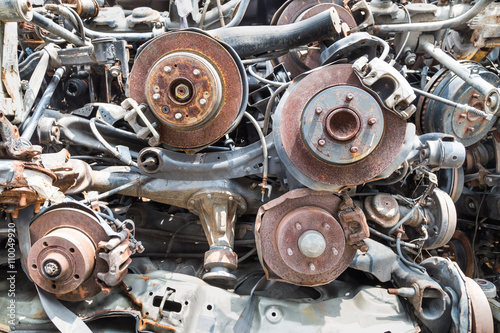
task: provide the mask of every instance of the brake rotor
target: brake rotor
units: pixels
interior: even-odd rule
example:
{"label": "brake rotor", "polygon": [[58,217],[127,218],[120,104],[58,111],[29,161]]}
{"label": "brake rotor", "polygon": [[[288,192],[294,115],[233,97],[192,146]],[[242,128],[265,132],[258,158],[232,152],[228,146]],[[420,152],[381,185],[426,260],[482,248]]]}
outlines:
{"label": "brake rotor", "polygon": [[317,192],[307,189],[296,189],[262,206],[259,210],[255,226],[257,247],[260,259],[268,279],[279,280],[298,285],[311,286],[329,283],[339,276],[348,266],[354,257],[356,250],[354,246],[347,243],[343,227],[339,221],[338,215],[341,199],[332,193],[324,192]]}
{"label": "brake rotor", "polygon": [[30,277],[38,286],[47,291],[54,294],[60,299],[67,301],[81,301],[97,295],[102,289],[96,281],[98,272],[104,272],[108,270],[108,266],[105,260],[96,255],[99,242],[110,240],[96,217],[85,211],[74,207],[64,207],[50,210],[38,217],[31,223],[30,232],[32,246],[27,259],[27,267]]}
{"label": "brake rotor", "polygon": [[320,69],[311,73],[292,85],[279,103],[275,117],[274,133],[277,151],[287,170],[303,185],[316,190],[337,190],[343,186],[360,184],[373,180],[391,165],[402,147],[406,131],[406,122],[381,106],[377,99],[363,87],[354,73],[351,65],[339,64]]}
{"label": "brake rotor", "polygon": [[[417,128],[420,133],[431,133],[436,132],[449,134],[455,136],[457,140],[467,147],[479,142],[494,125],[499,117],[494,116],[489,121],[485,118],[471,113],[467,113],[434,100],[421,96],[419,99],[416,116],[416,122]],[[425,88],[426,91],[433,94],[453,101],[459,103],[469,105],[481,110],[485,111],[485,97],[463,80],[448,69],[444,68],[434,75]],[[469,61],[465,61],[461,63],[470,71],[480,76],[485,80],[495,86],[500,85],[500,78],[477,63]]]}
{"label": "brake rotor", "polygon": [[[272,24],[281,25],[289,24],[301,21],[312,17],[331,8],[335,9],[340,19],[340,22],[350,29],[356,27],[355,21],[351,14],[344,8],[333,1],[323,0],[310,0],[306,1],[293,1],[289,3],[285,3],[278,11],[272,21]],[[290,72],[292,77],[295,77],[302,73],[314,68],[319,67],[320,63],[321,51],[320,43],[316,42],[308,45],[308,51],[291,52],[278,58],[278,63],[283,63],[286,69]]]}
{"label": "brake rotor", "polygon": [[207,35],[191,31],[180,31],[161,35],[151,41],[137,57],[129,77],[129,95],[140,104],[147,104],[161,125],[158,131],[162,143],[177,149],[190,150],[204,147],[216,141],[234,128],[242,117],[244,110],[243,106],[246,102],[246,80],[239,59],[231,54],[231,50]]}

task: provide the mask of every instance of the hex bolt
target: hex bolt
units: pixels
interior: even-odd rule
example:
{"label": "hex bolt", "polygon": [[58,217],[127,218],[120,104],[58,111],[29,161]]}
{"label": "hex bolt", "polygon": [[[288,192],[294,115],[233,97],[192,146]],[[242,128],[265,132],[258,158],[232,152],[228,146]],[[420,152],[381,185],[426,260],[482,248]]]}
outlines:
{"label": "hex bolt", "polygon": [[311,264],[310,262],[309,267],[311,271],[315,271],[316,268],[314,264],[312,262]]}
{"label": "hex bolt", "polygon": [[295,226],[297,230],[301,230],[302,228],[301,224],[297,222],[295,225]]}
{"label": "hex bolt", "polygon": [[154,93],[155,92],[159,92],[160,90],[159,86],[155,85],[153,88]]}
{"label": "hex bolt", "polygon": [[354,146],[350,148],[350,152],[353,153],[353,154],[358,152],[358,147]]}
{"label": "hex bolt", "polygon": [[170,73],[172,70],[173,69],[169,66],[165,66],[164,69],[164,70],[166,73]]}
{"label": "hex bolt", "polygon": [[287,249],[287,254],[290,256],[294,255],[293,254],[293,250],[290,248]]}
{"label": "hex bolt", "polygon": [[228,199],[229,201],[233,201],[234,200],[233,196],[229,196]]}
{"label": "hex bolt", "polygon": [[348,100],[348,102],[351,101],[354,97],[354,95],[352,93],[348,93],[345,98],[347,102]]}
{"label": "hex bolt", "polygon": [[328,223],[324,223],[323,226],[326,230],[330,230],[331,227],[330,226]]}
{"label": "hex bolt", "polygon": [[199,102],[201,105],[205,105],[207,102],[207,100],[202,98],[202,100],[201,98]]}
{"label": "hex bolt", "polygon": [[157,100],[161,97],[160,94],[156,93],[154,94],[152,95],[154,96],[152,96],[154,100]]}
{"label": "hex bolt", "polygon": [[180,113],[176,113],[174,116],[176,120],[180,120],[182,118],[182,114]]}
{"label": "hex bolt", "polygon": [[317,108],[316,106],[315,113],[319,115],[323,112],[323,111],[322,107],[318,106]]}
{"label": "hex bolt", "polygon": [[46,275],[50,277],[54,277],[58,276],[61,272],[61,269],[58,263],[53,261],[46,261],[43,266],[43,270]]}
{"label": "hex bolt", "polygon": [[372,125],[376,124],[377,120],[377,119],[373,117],[368,120],[368,125],[372,126]]}
{"label": "hex bolt", "polygon": [[196,69],[195,70],[194,68],[193,73],[195,76],[199,76],[201,74],[200,70]]}
{"label": "hex bolt", "polygon": [[318,140],[318,145],[320,146],[324,146],[326,143],[326,141],[322,139]]}

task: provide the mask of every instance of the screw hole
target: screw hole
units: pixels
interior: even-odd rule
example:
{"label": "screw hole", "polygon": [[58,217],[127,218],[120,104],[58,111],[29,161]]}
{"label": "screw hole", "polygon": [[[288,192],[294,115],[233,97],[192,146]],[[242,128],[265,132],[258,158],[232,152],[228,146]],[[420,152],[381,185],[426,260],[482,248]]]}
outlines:
{"label": "screw hole", "polygon": [[56,285],[54,284],[53,283],[51,287],[54,289],[56,289]]}
{"label": "screw hole", "polygon": [[213,307],[211,307],[213,306],[209,304],[208,306],[207,304],[207,310],[211,311]]}
{"label": "screw hole", "polygon": [[77,273],[76,275],[75,273],[74,278],[78,280],[80,277]]}
{"label": "screw hole", "polygon": [[48,245],[48,243],[47,242],[43,242],[43,246],[47,247]]}
{"label": "screw hole", "polygon": [[32,267],[33,269],[37,269],[37,265],[35,264],[33,264]]}
{"label": "screw hole", "polygon": [[69,251],[72,253],[76,252],[75,251],[75,249],[73,248],[69,248]]}

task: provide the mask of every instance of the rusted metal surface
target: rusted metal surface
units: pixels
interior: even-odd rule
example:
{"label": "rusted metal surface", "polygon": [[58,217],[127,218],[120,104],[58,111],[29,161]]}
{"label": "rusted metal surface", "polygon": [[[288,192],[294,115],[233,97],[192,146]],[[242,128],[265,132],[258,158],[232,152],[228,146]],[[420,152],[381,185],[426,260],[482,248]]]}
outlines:
{"label": "rusted metal surface", "polygon": [[[332,281],[346,269],[353,259],[355,252],[355,247],[348,244],[343,226],[339,223],[338,215],[342,201],[338,196],[325,192],[318,192],[307,189],[297,189],[263,205],[259,210],[255,226],[257,247],[260,259],[266,273],[267,278],[295,284],[309,286],[326,284]],[[322,235],[326,243],[325,250],[318,256],[314,258],[307,256],[299,249],[298,243],[300,236],[311,230]]]}
{"label": "rusted metal surface", "polygon": [[[148,103],[162,125],[159,129],[161,141],[170,146],[180,149],[192,149],[206,146],[222,137],[232,126],[238,116],[243,98],[242,79],[238,67],[229,52],[220,44],[211,38],[199,33],[185,31],[165,34],[154,39],[140,54],[136,59],[129,78],[130,97],[141,103]],[[171,72],[165,71],[165,67],[171,67]],[[197,68],[200,72],[197,76],[194,72]],[[193,92],[186,91],[192,88]],[[156,92],[159,96],[153,96]]]}
{"label": "rusted metal surface", "polygon": [[[65,207],[51,210],[35,219],[30,226],[30,235],[33,248],[28,256],[28,268],[31,278],[36,281],[40,279],[39,286],[48,286],[49,293],[61,288],[62,292],[56,295],[59,299],[70,301],[80,301],[96,295],[101,291],[101,287],[96,282],[98,272],[105,272],[109,269],[106,261],[95,254],[100,241],[109,241],[109,238],[95,217],[84,211],[76,208]],[[69,270],[75,272],[69,277],[78,281],[78,286],[71,290],[64,285],[66,282],[61,281],[61,286],[39,271],[43,268],[38,261],[45,258],[46,254],[39,251],[46,248],[50,254],[64,255],[68,262]],[[64,237],[66,241],[61,237],[50,237],[51,233],[61,228],[72,229],[73,234],[79,233],[77,238],[69,236],[68,232]],[[82,268],[77,266],[89,261],[93,261],[91,265],[86,267],[83,274],[76,273]],[[91,260],[88,253],[93,248]],[[79,275],[79,279],[74,278],[75,273]],[[72,286],[77,282],[69,280]],[[54,282],[57,288],[51,288]],[[43,246],[45,241],[49,246]],[[86,259],[82,259],[84,255]]]}
{"label": "rusted metal surface", "polygon": [[368,92],[352,86],[335,86],[320,91],[309,101],[301,116],[302,123],[300,127],[302,141],[311,152],[314,157],[332,165],[352,164],[363,159],[373,152],[380,142],[384,131],[384,119],[382,109]]}
{"label": "rusted metal surface", "polygon": [[5,116],[1,111],[0,114],[0,135],[3,141],[0,146],[0,156],[5,157],[18,159],[30,161],[33,157],[42,154],[42,147],[37,145],[28,145],[24,144],[20,139],[19,131],[17,127],[12,124]]}
{"label": "rusted metal surface", "polygon": [[64,0],[63,3],[67,4],[71,7],[75,9],[79,16],[83,18],[90,18],[95,17],[98,15],[99,11],[99,6],[96,0]]}
{"label": "rusted metal surface", "polygon": [[63,227],[54,230],[50,232],[33,244],[27,262],[27,266],[31,277],[35,283],[43,289],[51,293],[60,294],[65,294],[74,290],[84,281],[89,278],[94,266],[95,256],[95,248],[89,238],[82,232],[73,228],[67,228]]}
{"label": "rusted metal surface", "polygon": [[374,196],[370,196],[365,199],[365,203],[364,207],[368,219],[375,222],[384,228],[390,228],[396,224],[399,220],[400,216],[399,205],[395,199],[391,195],[387,194],[378,194]]}
{"label": "rusted metal surface", "polygon": [[[312,109],[313,114],[317,105],[312,106],[311,102],[315,97],[331,88],[345,90],[356,89],[356,92],[363,89],[352,69],[351,65],[338,64],[313,72],[294,85],[287,97],[279,106],[282,110],[280,122],[280,130],[275,135],[280,137],[286,154],[297,169],[308,178],[326,185],[355,185],[371,180],[387,168],[396,157],[403,144],[406,130],[405,121],[394,114],[382,108],[382,118],[379,123],[384,123],[383,132],[378,144],[371,146],[365,141],[366,148],[351,151],[352,146],[348,140],[340,143],[352,157],[350,161],[346,159],[343,164],[337,164],[320,159],[308,149],[308,145],[304,142],[310,139],[301,135],[301,129],[306,121],[307,110]],[[364,112],[371,109],[380,109],[380,105],[375,98],[366,94],[364,106],[359,108],[358,115],[363,128],[370,127],[369,122],[372,117],[365,117]],[[324,103],[321,107],[325,110],[332,110],[346,106],[347,101],[343,98],[335,103]],[[327,154],[336,158],[337,150],[327,150]],[[365,157],[361,159],[356,158],[361,152],[365,152]]]}
{"label": "rusted metal surface", "polygon": [[[323,0],[309,0],[305,1],[293,1],[283,6],[284,8],[279,12],[279,17],[273,17],[274,24],[281,25],[302,21],[332,8],[336,11],[342,24],[353,29],[356,25],[355,21],[351,14],[344,8],[333,1]],[[307,45],[308,49],[295,52],[291,52],[283,56],[278,58],[278,63],[283,63],[286,69],[290,72],[293,78],[300,74],[316,67],[320,66],[321,48],[319,41]]]}
{"label": "rusted metal surface", "polygon": [[364,252],[367,252],[367,247],[363,240],[369,237],[370,234],[365,215],[360,208],[356,206],[348,195],[344,193],[342,197],[343,202],[340,206],[340,211],[338,212],[339,220],[344,230],[344,233],[348,244],[354,246]]}

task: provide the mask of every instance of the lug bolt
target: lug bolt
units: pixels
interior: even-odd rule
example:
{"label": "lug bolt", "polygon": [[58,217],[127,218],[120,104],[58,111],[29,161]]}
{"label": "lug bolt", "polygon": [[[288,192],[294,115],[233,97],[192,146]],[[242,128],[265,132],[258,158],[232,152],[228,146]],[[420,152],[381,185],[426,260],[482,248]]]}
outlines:
{"label": "lug bolt", "polygon": [[182,118],[182,114],[181,113],[177,113],[174,115],[175,119],[180,120]]}
{"label": "lug bolt", "polygon": [[322,107],[318,106],[317,108],[316,106],[315,113],[319,115],[323,112],[323,111]]}
{"label": "lug bolt", "polygon": [[154,100],[157,100],[161,97],[160,94],[156,93],[154,94],[152,95],[154,96],[152,96]]}
{"label": "lug bolt", "polygon": [[354,146],[350,148],[350,152],[353,153],[353,154],[358,152],[358,148],[355,146]]}
{"label": "lug bolt", "polygon": [[376,118],[370,118],[368,121],[368,125],[372,126],[372,125],[376,124],[377,120]]}
{"label": "lug bolt", "polygon": [[324,146],[326,143],[326,141],[322,139],[318,140],[318,145],[320,146]]}
{"label": "lug bolt", "polygon": [[207,100],[205,99],[200,99],[199,103],[202,105],[205,105],[207,102]]}
{"label": "lug bolt", "polygon": [[165,66],[164,69],[165,72],[170,73],[172,70],[173,69],[169,66]]}
{"label": "lug bolt", "polygon": [[346,101],[351,101],[354,97],[355,96],[351,93],[348,93],[346,96]]}
{"label": "lug bolt", "polygon": [[199,71],[201,70],[195,69],[194,68],[193,73],[195,76],[199,76],[201,72]]}

